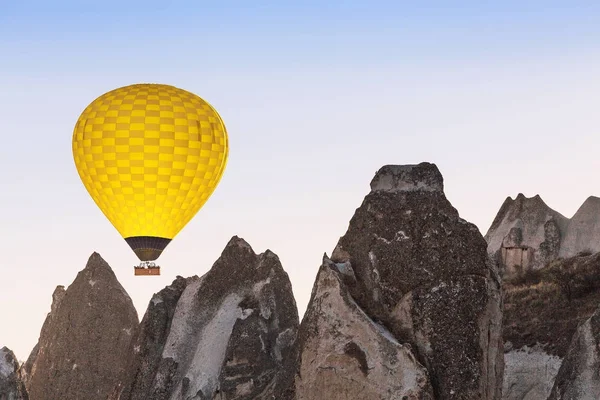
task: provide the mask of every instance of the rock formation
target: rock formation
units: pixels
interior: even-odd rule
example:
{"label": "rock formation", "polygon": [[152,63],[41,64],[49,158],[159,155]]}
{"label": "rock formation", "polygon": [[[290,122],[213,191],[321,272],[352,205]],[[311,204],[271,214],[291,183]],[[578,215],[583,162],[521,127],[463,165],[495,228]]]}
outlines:
{"label": "rock formation", "polygon": [[28,398],[20,376],[20,369],[19,364],[13,352],[7,348],[5,347],[0,349],[0,399],[5,400],[27,400]]}
{"label": "rock formation", "polygon": [[580,325],[570,344],[567,354],[559,371],[555,380],[551,395],[547,400],[595,400],[600,399],[600,307],[586,322]]}
{"label": "rock formation", "polygon": [[600,251],[600,198],[589,197],[570,220],[547,206],[539,196],[527,198],[520,193],[515,200],[507,197],[485,237],[488,244],[488,252],[494,256],[504,276],[505,306],[504,315],[505,363],[503,397],[508,400],[546,400],[554,384],[554,380],[578,323],[589,318],[600,299],[590,287],[595,285],[595,258],[587,258],[582,256]]}
{"label": "rock formation", "polygon": [[581,206],[570,220],[563,241],[560,251],[560,256],[565,258],[574,256],[582,252],[596,253],[600,251],[600,198],[591,196]]}
{"label": "rock formation", "polygon": [[[360,371],[371,372],[376,358],[389,355],[388,364],[397,359],[410,359],[410,348],[414,352],[416,360],[409,361],[407,370],[398,367],[391,373],[400,375],[412,368],[417,378],[406,376],[398,382],[402,385],[419,381],[417,388],[427,399],[427,383],[422,380],[418,365],[423,365],[428,371],[435,399],[500,399],[502,370],[501,310],[502,304],[498,271],[487,254],[485,241],[475,226],[463,220],[444,195],[442,176],[435,165],[427,163],[408,166],[385,166],[379,170],[371,183],[371,190],[351,220],[348,231],[340,240],[331,257],[332,262],[339,266],[338,277],[322,267],[305,319],[307,326],[302,328],[301,371],[306,371],[316,349],[321,348],[331,353],[324,365],[349,371],[355,379]],[[342,315],[353,316],[356,328],[365,330],[355,344],[350,341],[351,332],[342,325],[340,343],[331,343],[325,322],[339,321]],[[331,375],[327,370],[314,371],[311,379],[301,376],[303,386],[322,386],[322,380]],[[383,343],[383,354],[375,355],[365,342],[366,337]],[[338,285],[341,273],[349,295]],[[384,327],[376,332],[372,320]],[[359,323],[359,310],[364,310],[363,322]],[[369,381],[366,377],[359,381],[367,387]],[[349,355],[339,354],[347,346]],[[351,298],[357,306],[348,305]],[[386,342],[384,333],[390,331]],[[351,357],[356,358],[356,364],[352,364]]]}
{"label": "rock formation", "polygon": [[133,341],[133,353],[132,358],[127,368],[128,376],[115,389],[111,395],[112,399],[120,399],[142,400],[149,399],[151,391],[162,356],[165,344],[171,330],[171,326],[177,303],[186,287],[191,283],[197,282],[199,278],[195,276],[187,279],[178,276],[173,283],[154,295],[148,305],[147,310],[142,320],[137,334]]}
{"label": "rock formation", "polygon": [[111,268],[98,254],[93,253],[86,266],[66,290],[61,285],[54,291],[52,308],[44,323],[39,340],[26,365],[27,387],[31,400],[81,400],[105,400],[126,370],[130,352],[132,339],[136,333],[138,319],[136,311],[130,298],[118,281]]}
{"label": "rock formation", "polygon": [[504,359],[505,363],[503,387],[502,394],[504,400],[546,400],[551,391],[557,373],[560,367],[562,360],[560,357],[550,354],[540,346],[537,345],[533,347],[524,346],[518,349],[507,349]]}
{"label": "rock formation", "polygon": [[559,255],[562,241],[567,231],[569,220],[559,213],[553,210],[537,195],[531,198],[526,198],[521,192],[514,200],[509,197],[504,202],[487,233],[485,237],[488,247],[488,252],[493,255],[499,263],[505,276],[511,276],[523,270],[541,268],[549,261],[556,259]]}
{"label": "rock formation", "polygon": [[434,399],[433,392],[426,369],[416,359],[409,346],[400,344],[386,328],[374,321],[358,306],[349,293],[344,282],[345,277],[352,276],[353,272],[349,265],[336,265],[325,256],[314,286],[309,307],[302,322],[299,335],[299,348],[301,349],[295,387],[296,400],[326,399],[331,400],[356,399],[383,400],[417,400]]}
{"label": "rock formation", "polygon": [[130,382],[125,382],[112,398],[123,400],[136,399],[158,400],[209,399],[221,400],[264,399],[283,399],[293,379],[294,367],[294,351],[299,321],[290,281],[277,256],[270,251],[257,255],[245,241],[237,237],[233,237],[209,272],[200,278],[178,279],[171,286],[154,296],[150,303],[134,348],[136,355],[133,363],[140,368]]}
{"label": "rock formation", "polygon": [[[201,277],[178,278],[153,296],[140,325],[131,300],[106,262],[96,252],[68,289],[58,285],[38,343],[21,369],[9,349],[0,349],[0,400],[98,400],[310,400],[315,399],[480,400],[563,400],[600,398],[600,207],[600,198],[590,197],[570,220],[547,206],[539,196],[507,198],[484,239],[476,227],[462,219],[444,195],[443,179],[435,164],[423,163],[418,165],[381,167],[371,182],[371,188],[329,258],[325,255],[313,287],[311,299],[300,327],[290,282],[277,256],[268,250],[258,256],[244,240],[233,236],[210,271]],[[498,265],[504,269],[504,302]]]}
{"label": "rock formation", "polygon": [[519,194],[514,201],[509,196],[505,201],[488,231],[485,238],[488,244],[488,251],[498,262],[505,277],[510,278],[527,270],[543,268],[547,263],[558,258],[569,258],[582,253],[587,253],[591,254],[600,251],[600,198],[591,196],[587,199],[571,219],[565,217],[561,214],[553,210],[537,195],[531,198],[526,198],[523,194]]}
{"label": "rock formation", "polygon": [[542,270],[527,275],[527,279],[504,281],[505,302],[503,326],[505,345],[504,398],[512,400],[546,400],[550,394],[556,375],[578,326],[586,321],[594,312],[600,302],[600,253],[590,256],[577,256],[567,259],[555,260]]}

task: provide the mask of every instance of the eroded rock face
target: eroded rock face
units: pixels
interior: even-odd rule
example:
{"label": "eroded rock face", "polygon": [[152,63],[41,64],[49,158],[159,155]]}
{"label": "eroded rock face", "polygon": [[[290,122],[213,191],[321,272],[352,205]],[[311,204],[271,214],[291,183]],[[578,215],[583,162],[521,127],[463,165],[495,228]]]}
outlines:
{"label": "eroded rock face", "polygon": [[[41,330],[40,337],[49,337],[53,334],[49,330],[52,326],[52,322],[56,316],[56,311],[66,292],[63,285],[59,285],[55,289],[52,296],[51,311],[48,313]],[[38,356],[40,345],[40,341],[38,341],[32,350],[26,362],[22,368],[22,379],[28,392],[30,390],[29,386],[31,379],[31,377],[35,372],[37,365],[36,361]]]}
{"label": "eroded rock face", "polygon": [[538,250],[539,254],[538,258],[541,263],[545,263],[557,259],[559,255],[561,247],[561,236],[560,227],[554,218],[547,221],[544,225],[544,241],[540,245]]}
{"label": "eroded rock face", "polygon": [[129,377],[123,380],[112,395],[111,399],[147,400],[157,395],[153,393],[157,369],[160,363],[165,344],[171,330],[171,325],[177,304],[183,292],[189,284],[198,282],[199,278],[195,276],[187,279],[178,276],[173,283],[154,295],[150,301],[146,312],[141,322],[138,334],[133,342],[133,350],[132,359],[127,369]]}
{"label": "eroded rock face", "polygon": [[[52,296],[51,311],[48,313],[41,330],[40,337],[49,337],[53,334],[49,330],[56,315],[56,311],[66,292],[63,285],[59,285],[55,289]],[[29,386],[31,377],[35,372],[37,365],[36,361],[39,352],[40,342],[39,340],[34,347],[22,369],[22,379],[28,392],[30,390]]]}
{"label": "eroded rock face", "polygon": [[43,326],[38,344],[28,360],[27,375],[27,386],[31,400],[68,400],[72,399],[105,400],[125,373],[131,349],[131,343],[138,325],[138,317],[132,302],[109,266],[98,254],[94,253],[89,259],[85,269],[79,272],[76,278],[66,291],[61,286],[54,292],[52,308]]}
{"label": "eroded rock face", "polygon": [[562,360],[560,357],[549,354],[538,346],[531,348],[526,346],[516,350],[511,350],[505,353],[505,363],[503,387],[503,400],[546,400],[550,394],[553,386],[556,375],[560,367]]}
{"label": "eroded rock face", "polygon": [[10,349],[4,347],[0,349],[0,399],[5,400],[27,400],[28,398],[20,376],[20,369],[19,364],[14,354]]}
{"label": "eroded rock face", "polygon": [[549,400],[596,400],[600,398],[600,308],[586,322],[579,326],[572,340],[567,354],[556,377]]}
{"label": "eroded rock face", "polygon": [[488,244],[488,252],[494,256],[502,267],[502,271],[508,278],[524,269],[538,269],[558,257],[563,239],[570,220],[561,214],[553,210],[537,195],[531,198],[527,198],[520,193],[515,199],[508,197],[503,204],[484,238]]}
{"label": "eroded rock face", "polygon": [[558,369],[569,351],[573,338],[579,327],[593,315],[600,303],[600,281],[599,277],[600,253],[589,256],[578,256],[553,261],[539,273],[520,280],[504,281],[503,337],[505,341],[505,366],[503,395],[508,399],[546,400],[550,394]]}
{"label": "eroded rock face", "polygon": [[314,286],[311,299],[301,326],[299,337],[299,364],[295,384],[296,400],[326,399],[330,400],[355,399],[384,400],[417,400],[434,399],[433,392],[425,367],[416,360],[409,346],[402,345],[382,326],[371,319],[352,298],[343,281],[350,271],[349,263],[336,265],[325,256]]}
{"label": "eroded rock face", "polygon": [[[120,399],[174,400],[237,399],[283,399],[293,379],[294,367],[294,352],[299,321],[290,281],[277,256],[270,251],[257,255],[245,241],[237,237],[233,237],[209,272],[200,278],[188,281],[177,300],[173,297],[168,303],[164,297],[155,297],[154,301],[163,300],[165,310],[158,329],[150,327],[147,331],[161,333],[138,343],[144,373],[139,374],[133,389]],[[168,331],[163,328],[168,319],[172,320]],[[149,306],[148,313],[152,314],[155,304]]]}
{"label": "eroded rock face", "polygon": [[487,253],[487,244],[475,226],[461,219],[443,193],[443,179],[436,166],[428,163],[410,166],[386,166],[380,169],[372,182],[372,189],[352,218],[348,231],[340,240],[332,255],[333,262],[351,264],[356,282],[348,285],[350,294],[371,319],[381,322],[399,342],[412,344],[418,359],[428,369],[436,399],[500,399],[503,362],[501,332],[502,304],[499,274]]}
{"label": "eroded rock face", "polygon": [[560,257],[571,257],[576,255],[581,252],[595,253],[600,251],[600,198],[592,196],[585,201],[570,220],[568,226],[567,231],[564,236],[563,244],[560,251]]}
{"label": "eroded rock face", "polygon": [[515,276],[524,270],[541,268],[560,257],[567,258],[583,253],[593,254],[600,251],[600,198],[592,196],[585,201],[571,219],[567,218],[548,207],[538,195],[528,199],[520,193],[514,200],[508,197],[505,201],[492,224],[485,237],[488,244],[488,252],[493,255],[500,265],[504,274],[508,278]]}

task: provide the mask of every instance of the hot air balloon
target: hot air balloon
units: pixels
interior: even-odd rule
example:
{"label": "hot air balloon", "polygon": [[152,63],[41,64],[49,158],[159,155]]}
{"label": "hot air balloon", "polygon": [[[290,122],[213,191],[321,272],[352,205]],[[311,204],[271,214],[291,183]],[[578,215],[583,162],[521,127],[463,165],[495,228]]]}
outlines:
{"label": "hot air balloon", "polygon": [[156,84],[135,84],[110,91],[95,99],[82,113],[75,126],[72,139],[72,150],[77,171],[90,196],[138,257],[141,263],[133,269],[136,275],[157,275],[161,272],[154,262],[183,227],[195,216],[211,195],[222,177],[228,158],[228,136],[222,119],[213,107],[197,95],[170,85]]}

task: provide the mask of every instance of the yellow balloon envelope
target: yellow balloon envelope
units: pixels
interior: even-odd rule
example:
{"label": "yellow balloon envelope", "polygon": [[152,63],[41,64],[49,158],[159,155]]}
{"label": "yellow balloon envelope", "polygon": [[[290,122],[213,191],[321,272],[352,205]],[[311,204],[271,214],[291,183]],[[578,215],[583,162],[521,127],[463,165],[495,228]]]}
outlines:
{"label": "yellow balloon envelope", "polygon": [[228,157],[228,137],[223,121],[211,105],[196,95],[173,86],[158,84],[134,84],[105,93],[92,102],[79,117],[73,133],[72,148],[76,167],[85,187],[98,206],[130,246],[141,261],[152,261],[157,259],[168,244],[202,207],[211,195],[222,177]]}

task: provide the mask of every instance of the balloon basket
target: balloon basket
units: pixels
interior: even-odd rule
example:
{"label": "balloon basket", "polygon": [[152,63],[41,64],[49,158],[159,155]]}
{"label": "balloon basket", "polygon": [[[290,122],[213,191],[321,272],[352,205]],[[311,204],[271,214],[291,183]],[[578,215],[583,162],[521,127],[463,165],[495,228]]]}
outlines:
{"label": "balloon basket", "polygon": [[134,275],[137,276],[159,276],[160,274],[160,267],[155,265],[154,263],[146,263],[142,262],[139,266],[134,266]]}

